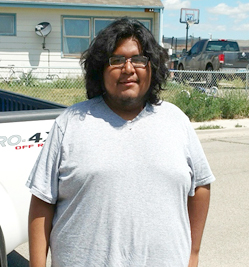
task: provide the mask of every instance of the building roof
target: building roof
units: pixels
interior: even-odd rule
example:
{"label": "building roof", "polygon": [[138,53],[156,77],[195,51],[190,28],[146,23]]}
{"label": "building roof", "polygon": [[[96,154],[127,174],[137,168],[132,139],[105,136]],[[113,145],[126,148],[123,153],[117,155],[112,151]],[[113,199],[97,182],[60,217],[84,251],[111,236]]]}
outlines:
{"label": "building roof", "polygon": [[161,0],[136,0],[130,1],[128,4],[127,0],[17,0],[3,1],[1,0],[0,2],[1,6],[3,3],[6,4],[19,4],[17,3],[28,4],[43,4],[41,3],[48,4],[58,4],[77,5],[96,6],[94,7],[101,6],[107,6],[124,7],[128,8],[128,7],[132,8],[139,7],[149,7],[153,8],[154,7],[163,8],[163,4],[162,4]]}

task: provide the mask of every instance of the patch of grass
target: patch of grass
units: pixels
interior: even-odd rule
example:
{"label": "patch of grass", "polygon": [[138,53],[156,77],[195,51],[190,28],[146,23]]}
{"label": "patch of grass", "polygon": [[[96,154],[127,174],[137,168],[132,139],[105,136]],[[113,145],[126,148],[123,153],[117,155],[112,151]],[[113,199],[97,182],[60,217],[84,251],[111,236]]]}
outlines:
{"label": "patch of grass", "polygon": [[235,126],[236,128],[240,128],[243,127],[243,126],[237,123]]}
{"label": "patch of grass", "polygon": [[219,83],[221,86],[222,87],[227,88],[225,87],[229,88],[240,89],[244,89],[245,87],[245,80],[244,82],[241,78],[237,77],[233,77],[230,75],[228,75],[226,80],[225,78],[224,80],[224,78],[219,81]]}
{"label": "patch of grass", "polygon": [[196,128],[196,130],[200,130],[215,129],[221,129],[224,127],[217,125],[201,125],[203,126],[198,126],[200,127]]}
{"label": "patch of grass", "polygon": [[1,89],[2,89],[29,96],[50,101],[62,104],[69,106],[73,104],[87,99],[86,95],[85,84],[84,80],[81,78],[76,79],[61,79],[52,81],[48,80],[41,81],[34,79],[30,80],[30,83],[26,85],[25,84],[11,85],[5,83],[1,83]]}

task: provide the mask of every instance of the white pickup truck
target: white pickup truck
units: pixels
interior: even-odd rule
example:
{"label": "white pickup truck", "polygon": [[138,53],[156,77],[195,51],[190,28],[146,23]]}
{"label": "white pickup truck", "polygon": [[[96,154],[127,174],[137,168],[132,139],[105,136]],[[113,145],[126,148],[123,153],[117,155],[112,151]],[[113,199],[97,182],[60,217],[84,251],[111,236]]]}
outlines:
{"label": "white pickup truck", "polygon": [[[28,236],[28,214],[30,199],[31,195],[25,185],[26,181],[38,155],[44,143],[55,118],[62,112],[65,106],[28,97],[0,90],[0,162],[1,166],[0,171],[0,267],[7,267],[7,254],[9,253],[22,243],[27,242]],[[25,107],[30,110],[17,110],[20,109],[25,109]],[[8,109],[15,111],[7,111]]]}

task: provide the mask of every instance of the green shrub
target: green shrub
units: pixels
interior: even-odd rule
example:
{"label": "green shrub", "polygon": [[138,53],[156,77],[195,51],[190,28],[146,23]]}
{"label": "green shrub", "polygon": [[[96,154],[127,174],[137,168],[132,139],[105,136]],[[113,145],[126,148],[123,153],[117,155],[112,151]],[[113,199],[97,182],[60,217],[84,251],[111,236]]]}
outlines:
{"label": "green shrub", "polygon": [[184,91],[181,92],[175,95],[171,102],[178,106],[189,118],[192,121],[205,121],[217,118],[220,118],[221,114],[220,103],[220,99],[216,97],[211,96],[207,96],[207,95],[198,91],[192,90],[189,95]]}
{"label": "green shrub", "polygon": [[221,104],[222,118],[231,119],[233,119],[239,117],[248,117],[249,115],[249,101],[247,92],[244,90],[232,90],[224,93],[222,98],[221,100]]}

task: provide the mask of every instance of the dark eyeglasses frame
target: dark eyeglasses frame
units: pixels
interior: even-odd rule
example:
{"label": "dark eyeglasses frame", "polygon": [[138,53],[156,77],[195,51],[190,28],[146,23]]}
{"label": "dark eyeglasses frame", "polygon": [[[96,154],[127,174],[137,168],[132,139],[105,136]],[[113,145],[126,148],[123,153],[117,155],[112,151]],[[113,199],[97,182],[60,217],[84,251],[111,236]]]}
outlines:
{"label": "dark eyeglasses frame", "polygon": [[[119,68],[123,68],[127,62],[130,62],[133,66],[135,68],[141,68],[146,67],[149,61],[149,57],[143,56],[136,56],[138,55],[134,56],[130,58],[126,58],[123,56],[114,56],[109,58],[109,65],[113,67]],[[111,62],[113,58],[124,59],[124,62],[122,64],[116,65],[111,64]],[[137,63],[132,62],[133,59],[138,58],[140,57],[143,58],[145,60],[145,64],[141,63],[141,66],[136,65]]]}

